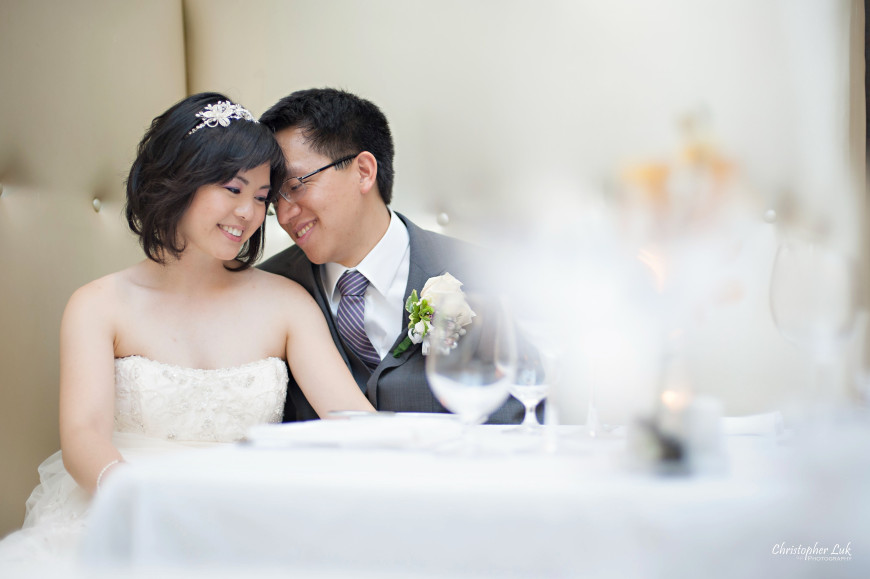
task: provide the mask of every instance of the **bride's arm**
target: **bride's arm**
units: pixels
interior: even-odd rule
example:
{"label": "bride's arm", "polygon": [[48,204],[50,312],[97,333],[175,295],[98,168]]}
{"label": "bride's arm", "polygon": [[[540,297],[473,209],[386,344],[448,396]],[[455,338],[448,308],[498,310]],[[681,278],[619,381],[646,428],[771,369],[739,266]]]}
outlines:
{"label": "bride's arm", "polygon": [[90,492],[95,492],[100,474],[109,472],[112,468],[104,469],[115,461],[122,461],[122,456],[112,443],[114,424],[114,328],[111,301],[105,298],[106,280],[102,279],[80,288],[69,300],[62,319],[60,337],[60,436],[64,466],[81,487]]}
{"label": "bride's arm", "polygon": [[284,309],[288,324],[286,358],[296,381],[309,402],[320,417],[325,417],[330,411],[352,410],[375,411],[354,380],[349,370],[336,349],[321,310],[303,288],[296,286],[293,290],[292,306]]}

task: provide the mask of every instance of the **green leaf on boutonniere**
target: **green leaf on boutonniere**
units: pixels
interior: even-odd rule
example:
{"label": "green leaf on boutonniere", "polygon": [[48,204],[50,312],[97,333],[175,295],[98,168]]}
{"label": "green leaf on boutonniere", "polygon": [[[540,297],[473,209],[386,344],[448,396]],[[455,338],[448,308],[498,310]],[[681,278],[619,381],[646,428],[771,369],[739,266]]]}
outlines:
{"label": "green leaf on boutonniere", "polygon": [[[416,290],[412,290],[411,295],[406,299],[405,308],[409,315],[408,334],[392,353],[394,357],[398,357],[413,345],[421,342],[430,329],[432,317],[434,312],[433,308],[426,299],[419,297]],[[415,327],[421,322],[423,322],[423,330],[421,331]]]}
{"label": "green leaf on boutonniere", "polygon": [[406,300],[405,308],[409,313],[413,313],[413,307],[416,302],[418,302],[418,298],[417,293],[415,288]]}
{"label": "green leaf on boutonniere", "polygon": [[396,347],[392,354],[396,359],[403,353],[410,348],[413,343],[410,337],[406,336],[404,340]]}

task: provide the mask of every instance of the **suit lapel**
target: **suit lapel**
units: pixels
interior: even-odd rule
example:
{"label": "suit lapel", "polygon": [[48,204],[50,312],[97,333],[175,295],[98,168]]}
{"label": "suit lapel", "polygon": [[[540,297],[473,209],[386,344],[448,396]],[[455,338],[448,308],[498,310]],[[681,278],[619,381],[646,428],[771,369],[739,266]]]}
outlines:
{"label": "suit lapel", "polygon": [[319,266],[311,263],[306,269],[307,274],[301,282],[313,297],[320,308],[325,318],[332,338],[345,364],[350,364],[347,353],[340,338],[335,321],[331,311],[319,273]]}
{"label": "suit lapel", "polygon": [[[396,213],[408,229],[410,249],[408,282],[406,286],[405,299],[415,290],[419,294],[428,279],[444,273],[443,255],[430,242],[426,231],[419,228],[402,215]],[[379,377],[386,370],[398,367],[405,363],[415,351],[421,347],[419,344],[413,345],[404,352],[397,358],[391,354],[407,335],[407,328],[409,321],[409,313],[403,309],[402,324],[400,332],[386,356],[375,369],[368,381],[367,396],[374,405],[377,398],[376,390]]]}

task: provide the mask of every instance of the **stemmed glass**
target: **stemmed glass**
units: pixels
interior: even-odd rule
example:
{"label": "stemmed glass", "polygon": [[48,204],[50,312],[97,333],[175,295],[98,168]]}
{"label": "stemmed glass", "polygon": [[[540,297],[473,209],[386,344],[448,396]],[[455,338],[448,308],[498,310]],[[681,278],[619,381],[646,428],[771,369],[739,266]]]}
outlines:
{"label": "stemmed glass", "polygon": [[837,361],[853,331],[858,295],[855,264],[847,255],[818,243],[800,240],[788,240],[780,245],[775,258],[770,288],[770,304],[773,320],[782,335],[812,357],[816,373],[812,391],[803,400],[807,410],[838,395],[826,382],[827,369]]}
{"label": "stemmed glass", "polygon": [[561,352],[553,330],[540,321],[519,319],[517,323],[517,367],[514,381],[509,385],[509,392],[525,407],[525,415],[519,429],[511,431],[528,434],[540,432],[541,426],[536,414],[537,407],[549,394],[552,386],[557,383],[560,376]]}
{"label": "stemmed glass", "polygon": [[545,380],[546,375],[540,359],[535,352],[525,352],[518,357],[516,376],[515,380],[508,386],[509,393],[517,399],[525,407],[525,414],[521,425],[521,431],[528,433],[538,430],[541,426],[536,414],[536,408],[549,392],[550,385]]}
{"label": "stemmed glass", "polygon": [[[509,397],[508,387],[514,379],[516,368],[516,354],[515,333],[504,301],[494,297],[485,298],[476,294],[452,294],[440,297],[433,303],[434,313],[429,338],[429,350],[426,359],[426,374],[433,393],[443,406],[458,416],[464,425],[466,438],[472,435],[471,426],[484,423]],[[469,324],[463,325],[463,318],[467,313],[466,306],[474,313]]]}

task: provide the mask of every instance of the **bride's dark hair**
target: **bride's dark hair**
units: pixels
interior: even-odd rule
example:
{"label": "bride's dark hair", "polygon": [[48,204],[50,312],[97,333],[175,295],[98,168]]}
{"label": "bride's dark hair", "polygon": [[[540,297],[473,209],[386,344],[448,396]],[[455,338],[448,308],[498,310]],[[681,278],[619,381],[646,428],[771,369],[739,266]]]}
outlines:
{"label": "bride's dark hair", "polygon": [[[220,93],[199,93],[182,100],[153,120],[138,147],[137,154],[126,181],[126,218],[131,230],[138,235],[146,257],[158,263],[164,264],[168,255],[178,258],[184,249],[177,232],[178,224],[198,188],[205,185],[226,183],[240,171],[250,170],[265,163],[270,165],[270,193],[267,205],[273,201],[285,178],[285,158],[271,131],[262,124],[243,119],[231,120],[228,126],[204,126],[191,133],[203,120],[195,115],[207,106],[230,99]],[[261,226],[242,247],[237,259],[241,265],[236,270],[247,269],[261,257],[264,243],[264,226]]]}

